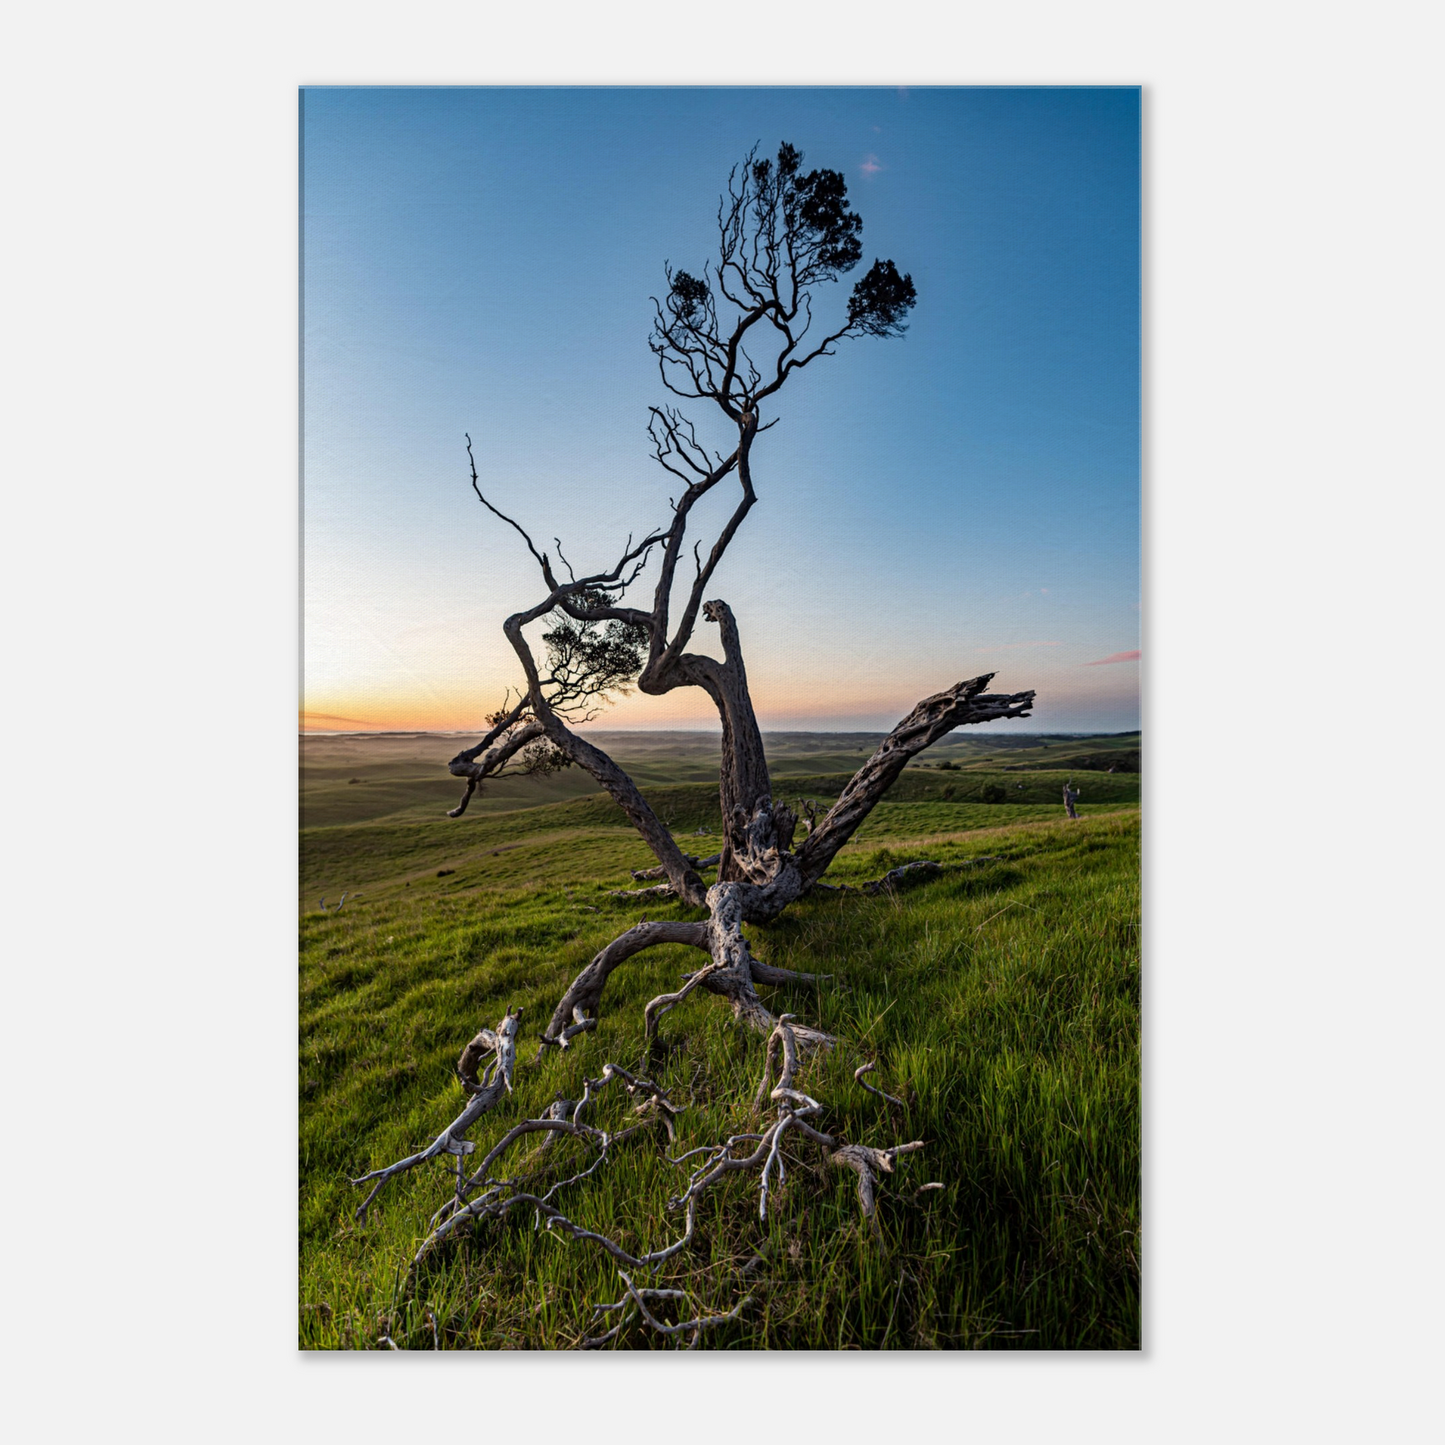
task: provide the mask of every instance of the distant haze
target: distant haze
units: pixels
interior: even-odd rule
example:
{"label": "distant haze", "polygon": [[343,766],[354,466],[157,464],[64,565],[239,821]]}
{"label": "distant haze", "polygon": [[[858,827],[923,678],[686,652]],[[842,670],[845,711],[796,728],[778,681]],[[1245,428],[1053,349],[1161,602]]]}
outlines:
{"label": "distant haze", "polygon": [[[550,551],[556,536],[578,570],[610,565],[625,539],[663,521],[677,484],[649,458],[645,408],[665,399],[645,340],[665,261],[698,270],[715,249],[714,209],[728,170],[754,144],[797,143],[810,165],[842,170],[863,223],[864,264],[889,256],[914,277],[920,299],[904,340],[855,342],[790,382],[753,454],[758,500],[713,583],[738,614],[756,706],[766,729],[886,730],[926,694],[986,670],[1003,690],[1037,689],[1036,716],[1014,730],[1125,731],[1139,725],[1139,104],[1135,89],[831,90],[318,89],[304,92],[304,729],[476,731],[519,675],[500,622],[543,595],[539,574],[514,533],[483,511],[468,487],[463,432],[473,435],[484,487]],[[607,729],[712,727],[716,718],[702,693],[684,689],[661,698],[621,697],[596,724]],[[691,410],[703,436],[722,447],[729,438],[698,402]],[[850,277],[819,297],[826,309],[842,307]],[[694,649],[713,649],[712,628],[700,624]]]}

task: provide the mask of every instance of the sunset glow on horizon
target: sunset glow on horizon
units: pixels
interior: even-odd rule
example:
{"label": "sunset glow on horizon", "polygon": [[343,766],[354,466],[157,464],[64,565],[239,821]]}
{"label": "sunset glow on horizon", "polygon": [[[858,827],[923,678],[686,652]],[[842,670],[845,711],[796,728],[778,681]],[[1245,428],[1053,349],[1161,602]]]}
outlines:
{"label": "sunset glow on horizon", "polygon": [[[507,683],[500,680],[494,688],[450,697],[414,698],[358,695],[341,699],[325,698],[299,714],[301,731],[409,731],[480,734],[487,730],[485,716],[501,705]],[[852,707],[846,710],[837,705],[837,695],[778,692],[754,686],[754,706],[766,731],[875,731],[889,729],[918,702],[944,684],[918,675],[912,688],[900,679],[885,691],[837,690]],[[1137,700],[1137,676],[1122,677],[1114,688],[1072,684],[1060,668],[1012,668],[995,660],[945,680],[949,683],[995,670],[998,690],[1006,690],[1025,675],[1048,694],[1051,712],[1064,706],[1086,721],[1078,727],[1036,717],[997,725],[1011,730],[1130,731],[1130,709]],[[612,699],[587,726],[597,729],[717,729],[718,716],[710,700],[698,690],[680,689],[661,697],[647,697],[635,690]]]}

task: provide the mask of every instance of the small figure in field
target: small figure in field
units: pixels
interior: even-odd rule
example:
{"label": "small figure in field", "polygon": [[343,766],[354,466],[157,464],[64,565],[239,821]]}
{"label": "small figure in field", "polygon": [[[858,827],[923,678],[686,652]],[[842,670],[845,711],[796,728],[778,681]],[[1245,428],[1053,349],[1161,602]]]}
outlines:
{"label": "small figure in field", "polygon": [[1068,818],[1072,820],[1077,820],[1079,816],[1076,810],[1076,804],[1081,795],[1079,791],[1072,788],[1071,778],[1063,787],[1063,798]]}

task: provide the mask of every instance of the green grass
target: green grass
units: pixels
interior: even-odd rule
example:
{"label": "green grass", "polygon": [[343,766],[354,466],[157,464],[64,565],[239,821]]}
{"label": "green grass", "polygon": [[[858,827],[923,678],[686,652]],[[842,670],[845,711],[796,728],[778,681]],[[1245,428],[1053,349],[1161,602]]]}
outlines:
{"label": "green grass", "polygon": [[[411,808],[374,819],[302,830],[300,897],[309,904],[394,877],[413,878],[441,867],[471,866],[498,849],[508,861],[483,870],[488,879],[540,882],[555,863],[557,834],[567,833],[567,852],[585,845],[590,855],[606,836],[619,845],[625,868],[648,866],[655,862],[615,803],[605,794],[594,792],[571,800],[504,812],[469,809],[459,820],[447,819],[442,808]],[[915,837],[1059,817],[1064,773],[1032,772],[1023,777],[992,773],[908,772],[898,779],[849,846],[855,848],[880,837]],[[690,851],[715,852],[721,824],[716,783],[648,784],[643,790],[653,808]],[[1138,804],[1138,775],[1073,774],[1086,802],[1080,808],[1085,814]],[[778,796],[832,802],[848,776],[827,774],[778,779]],[[982,788],[993,784],[1004,787],[1007,802],[978,802]],[[563,861],[569,882],[592,876]],[[524,842],[545,835],[548,842]]]}
{"label": "green grass", "polygon": [[[852,1175],[828,1166],[814,1145],[794,1144],[765,1228],[758,1223],[756,1176],[743,1174],[703,1196],[695,1244],[661,1269],[659,1282],[690,1290],[703,1309],[724,1311],[751,1288],[754,1299],[739,1321],[704,1338],[704,1348],[1137,1348],[1139,1341],[1139,813],[1130,801],[1101,802],[1071,825],[1056,804],[976,804],[927,799],[883,802],[829,874],[832,881],[861,880],[919,856],[950,864],[998,854],[888,899],[849,894],[806,900],[751,937],[765,962],[833,975],[825,988],[764,990],[774,1011],[789,1010],[841,1037],[840,1048],[805,1065],[801,1086],[825,1104],[824,1127],[866,1144],[927,1140],[880,1189],[878,1241],[861,1223]],[[639,917],[699,916],[681,909],[605,897],[652,858],[609,801],[595,796],[509,813],[306,829],[302,838],[300,1122],[301,1343],[304,1348],[374,1348],[384,1333],[405,1349],[569,1347],[586,1331],[591,1305],[620,1297],[614,1269],[598,1248],[538,1231],[522,1212],[439,1249],[404,1291],[399,1274],[450,1186],[440,1164],[395,1180],[358,1227],[348,1178],[426,1144],[462,1105],[453,1065],[464,1041],[513,1003],[524,1006],[524,1038],[534,1039],[565,985],[599,948]],[[657,1076],[686,1110],[678,1150],[747,1128],[765,1041],[738,1029],[718,1001],[696,994],[664,1018]],[[608,1058],[633,1069],[643,1057],[642,1005],[695,965],[695,952],[670,947],[639,955],[611,977],[598,1030],[534,1066],[532,1046],[520,1050],[516,1095],[472,1132],[482,1146],[562,1092],[573,1099]],[[620,1144],[610,1164],[556,1199],[575,1222],[610,1233],[637,1253],[672,1240],[680,1224],[663,1206],[682,1176],[648,1134]],[[717,817],[695,786],[647,788],[681,836]],[[877,1057],[879,1085],[909,1103],[902,1122],[851,1081],[857,1062]],[[576,1171],[582,1147],[569,1141],[543,1156],[520,1147],[513,1170]],[[595,1123],[617,1124],[628,1101],[607,1093]],[[666,1343],[634,1327],[622,1346],[657,1349]],[[336,915],[315,907],[345,890],[361,892]],[[761,1251],[767,1262],[742,1281],[737,1268]],[[914,1197],[918,1184],[938,1180],[946,1188]]]}

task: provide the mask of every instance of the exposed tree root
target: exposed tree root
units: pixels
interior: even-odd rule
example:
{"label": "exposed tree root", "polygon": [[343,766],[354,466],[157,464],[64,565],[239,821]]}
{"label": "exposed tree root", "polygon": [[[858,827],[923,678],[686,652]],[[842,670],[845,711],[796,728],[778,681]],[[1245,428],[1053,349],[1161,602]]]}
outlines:
{"label": "exposed tree root", "polygon": [[676,992],[658,996],[647,1004],[644,1011],[645,1036],[649,1042],[654,1038],[658,1022],[663,1015],[680,1002],[694,989],[723,965],[714,961],[701,970],[689,976],[683,987]]}
{"label": "exposed tree root", "polygon": [[876,1235],[878,1231],[875,1209],[875,1190],[878,1172],[892,1173],[895,1160],[901,1154],[912,1152],[924,1147],[922,1141],[915,1141],[884,1150],[858,1145],[847,1145],[833,1153],[829,1158],[834,1165],[854,1169],[858,1175],[858,1192],[862,1211]]}
{"label": "exposed tree root", "polygon": [[902,1109],[907,1108],[903,1101],[878,1089],[863,1078],[864,1074],[872,1072],[876,1069],[876,1063],[871,1062],[863,1065],[856,1069],[854,1075],[855,1082],[868,1092],[893,1104]]}
{"label": "exposed tree root", "polygon": [[587,1017],[580,1006],[574,1006],[573,1013],[574,1022],[558,1035],[556,1041],[557,1046],[564,1049],[569,1045],[571,1039],[582,1033],[595,1029],[598,1022],[596,1017]]}
{"label": "exposed tree root", "polygon": [[562,1036],[582,1018],[591,1017],[595,1020],[602,993],[609,975],[618,966],[637,953],[660,944],[673,943],[684,944],[707,951],[709,947],[707,924],[688,922],[650,922],[644,920],[604,947],[573,982],[557,1005],[546,1029],[541,1037],[538,1060],[548,1046],[562,1046]]}
{"label": "exposed tree root", "polygon": [[701,1330],[736,1320],[753,1296],[747,1295],[727,1313],[697,1317],[671,1326],[659,1321],[649,1309],[645,1301],[649,1299],[686,1299],[685,1291],[670,1289],[638,1289],[620,1268],[618,1274],[627,1289],[626,1295],[616,1303],[594,1306],[594,1318],[606,1312],[627,1308],[623,1318],[603,1335],[583,1340],[578,1348],[595,1349],[617,1338],[629,1323],[640,1314],[645,1323],[660,1334],[679,1335],[691,1332],[693,1337],[690,1349],[699,1346]]}
{"label": "exposed tree root", "polygon": [[[748,1294],[729,1310],[668,1323],[660,1317],[661,1302],[686,1300],[682,1290],[638,1287],[625,1270],[656,1270],[686,1249],[694,1238],[700,1196],[731,1173],[759,1173],[759,1222],[766,1223],[770,1187],[787,1177],[781,1143],[791,1131],[824,1147],[832,1164],[856,1171],[862,1212],[876,1235],[876,1187],[879,1174],[892,1172],[897,1156],[923,1148],[922,1140],[882,1149],[852,1144],[809,1123],[823,1112],[823,1104],[794,1086],[803,1046],[828,1036],[799,1028],[788,1013],[776,1020],[769,1038],[758,1102],[776,1105],[776,1117],[760,1132],[735,1134],[715,1144],[700,1146],[668,1160],[677,1166],[702,1156],[683,1188],[666,1202],[669,1213],[683,1213],[683,1231],[670,1243],[644,1254],[633,1254],[614,1239],[575,1224],[553,1200],[561,1191],[581,1184],[607,1164],[617,1143],[661,1125],[669,1141],[675,1138],[674,1118],[682,1111],[656,1082],[608,1062],[597,1079],[586,1079],[581,1101],[558,1097],[541,1117],[516,1121],[467,1175],[461,1161],[477,1147],[458,1136],[505,1096],[515,1061],[516,1013],[510,1012],[496,1031],[482,1029],[465,1050],[458,1070],[473,1099],[467,1108],[428,1149],[352,1182],[378,1181],[357,1214],[359,1219],[383,1183],[420,1163],[449,1154],[457,1156],[453,1194],[432,1217],[428,1233],[409,1264],[408,1281],[431,1252],[464,1224],[502,1219],[519,1206],[531,1210],[539,1226],[570,1240],[595,1244],[613,1260],[626,1293],[618,1301],[594,1306],[593,1317],[621,1310],[619,1321],[600,1336],[582,1338],[579,1348],[598,1348],[619,1338],[634,1321],[665,1337],[688,1338],[698,1348],[703,1331],[736,1321],[752,1298]],[[519,1142],[543,1135],[543,1151],[568,1136],[595,1152],[589,1164],[537,1193],[526,1176],[507,1178],[494,1172]],[[635,1100],[632,1125],[611,1131],[582,1119],[603,1091],[618,1081]],[[649,1029],[664,1012],[720,965],[699,971],[684,989],[648,1004]],[[489,1048],[493,1058],[480,1082],[476,1070]],[[779,1067],[778,1083],[769,1089],[774,1068]],[[868,1091],[900,1104],[870,1085]]]}
{"label": "exposed tree root", "polygon": [[831,975],[802,972],[768,965],[753,957],[749,965],[754,982],[769,985],[798,984],[817,984],[832,977]]}
{"label": "exposed tree root", "polygon": [[[511,1092],[515,1063],[515,1038],[521,1011],[509,1011],[496,1030],[483,1029],[467,1044],[458,1062],[458,1073],[465,1091],[471,1096],[466,1107],[427,1148],[382,1169],[373,1171],[351,1181],[355,1186],[375,1180],[375,1185],[355,1213],[357,1221],[363,1221],[373,1200],[390,1180],[429,1160],[446,1155],[455,1156],[458,1180],[462,1171],[462,1158],[473,1152],[475,1145],[464,1137],[480,1118],[492,1109],[504,1095]],[[478,1078],[477,1067],[488,1052],[495,1055],[483,1078]]]}

